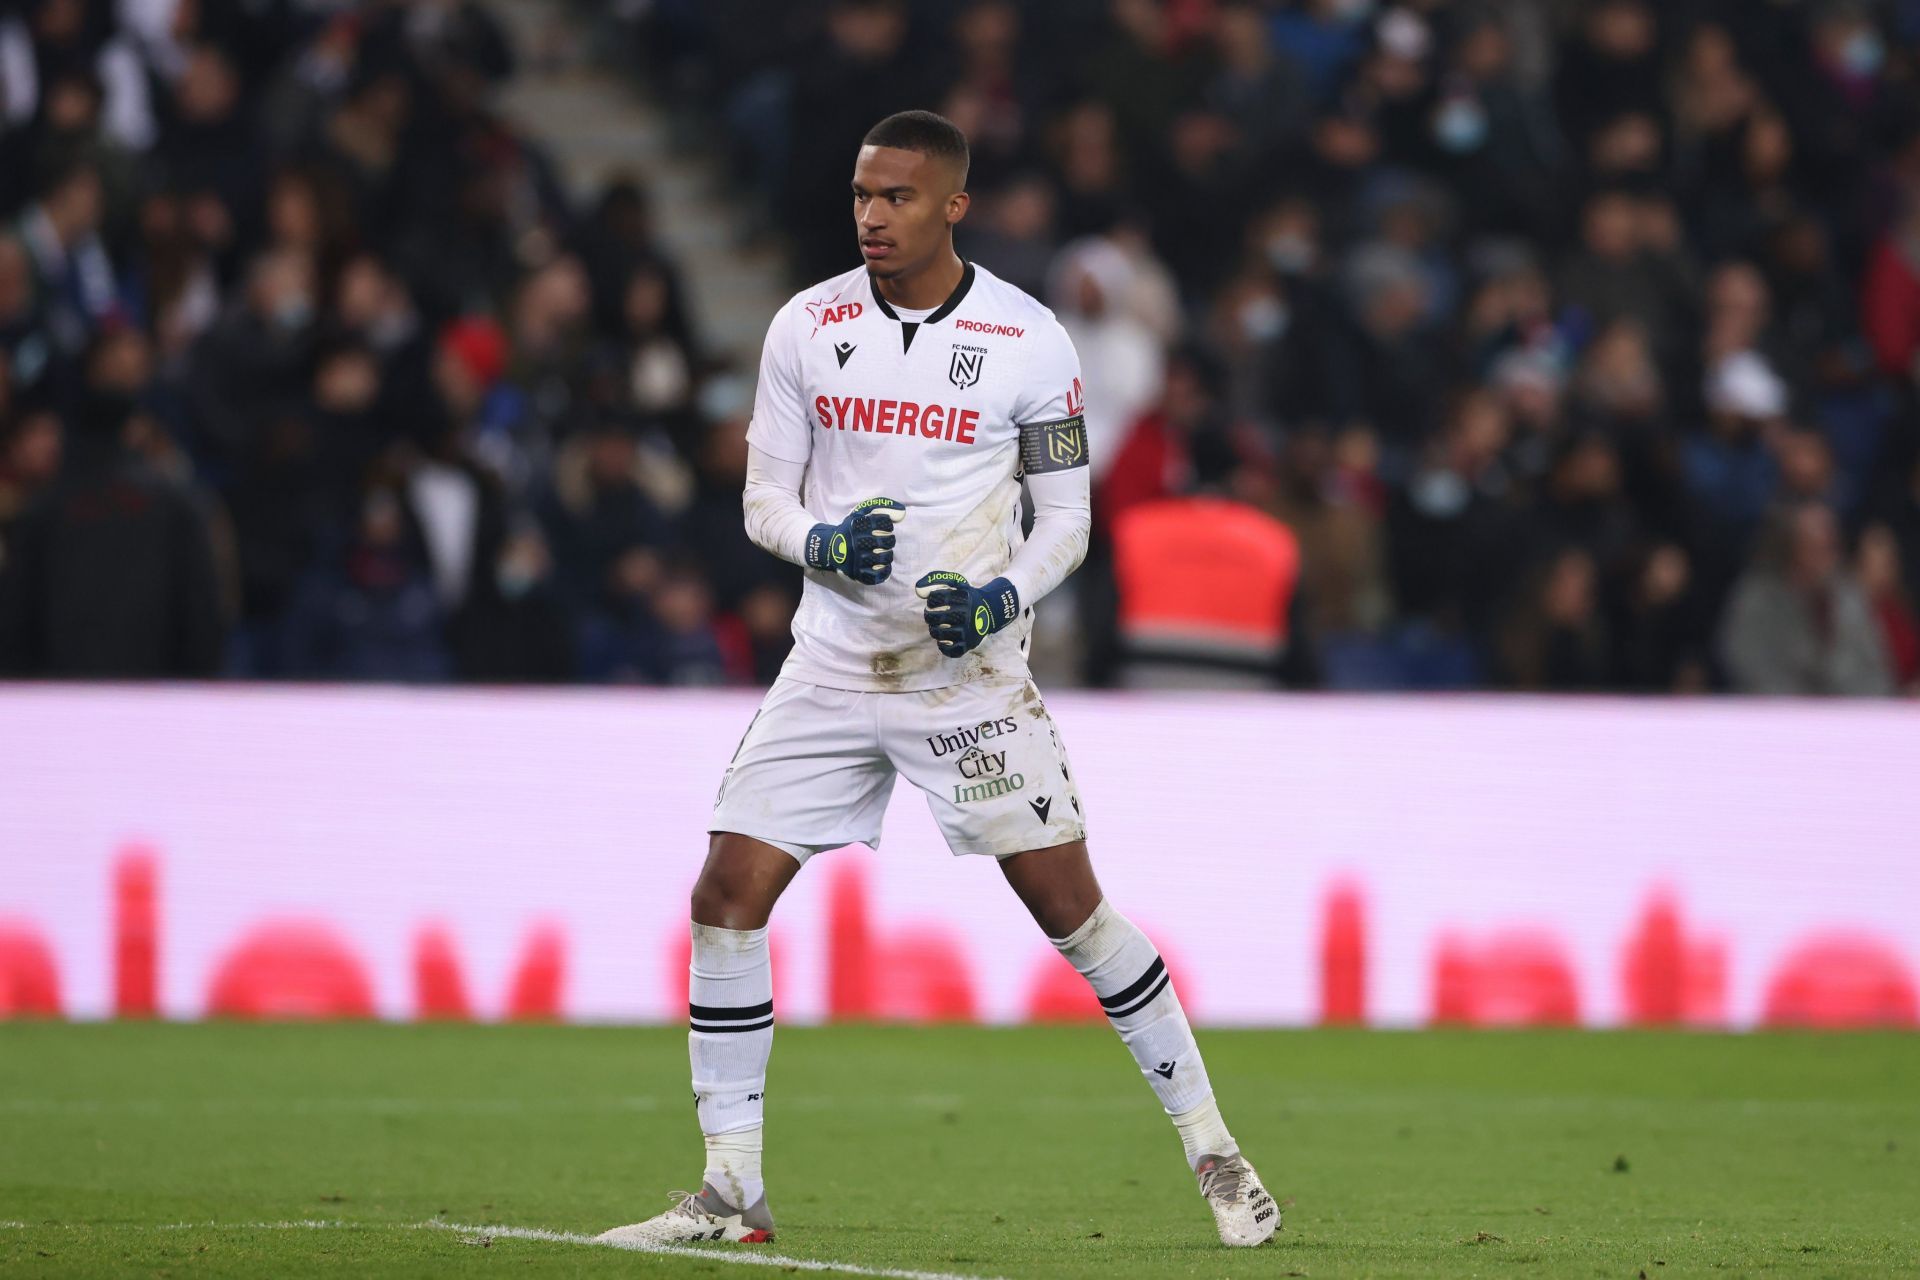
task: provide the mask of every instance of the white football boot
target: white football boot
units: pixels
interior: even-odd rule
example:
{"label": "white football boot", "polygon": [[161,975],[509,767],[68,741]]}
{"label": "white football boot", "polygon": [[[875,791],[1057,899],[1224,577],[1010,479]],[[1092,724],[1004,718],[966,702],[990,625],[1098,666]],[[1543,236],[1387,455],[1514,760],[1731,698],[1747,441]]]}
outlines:
{"label": "white football boot", "polygon": [[1281,1225],[1281,1209],[1264,1187],[1252,1165],[1238,1153],[1230,1156],[1203,1156],[1195,1169],[1201,1192],[1212,1210],[1222,1244],[1231,1247],[1250,1247],[1266,1243]]}
{"label": "white football boot", "polygon": [[598,1242],[622,1248],[645,1249],[653,1246],[711,1241],[743,1243],[764,1243],[774,1239],[774,1223],[763,1194],[755,1204],[743,1210],[727,1204],[711,1184],[704,1183],[699,1194],[673,1193],[680,1197],[670,1209],[646,1221],[613,1228],[594,1238]]}

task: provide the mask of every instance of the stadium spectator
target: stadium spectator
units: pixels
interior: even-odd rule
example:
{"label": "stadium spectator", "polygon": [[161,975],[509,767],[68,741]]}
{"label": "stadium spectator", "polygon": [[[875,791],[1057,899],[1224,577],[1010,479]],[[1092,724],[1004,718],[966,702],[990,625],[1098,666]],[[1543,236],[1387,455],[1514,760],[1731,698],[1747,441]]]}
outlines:
{"label": "stadium spectator", "polygon": [[344,544],[308,573],[290,605],[282,648],[287,673],[297,678],[429,682],[445,679],[452,670],[444,633],[445,619],[425,551],[408,523],[400,489],[389,480],[373,483],[363,495],[357,521]]}
{"label": "stadium spectator", "polygon": [[[1113,526],[1118,682],[1130,688],[1241,689],[1311,683],[1305,637],[1297,635],[1298,542],[1283,524],[1250,505],[1210,495],[1155,499],[1130,507]],[[1196,526],[1210,530],[1204,549],[1189,536]]]}
{"label": "stadium spectator", "polygon": [[1372,6],[1363,0],[1312,0],[1308,3],[1281,7],[1271,18],[1272,43],[1302,70],[1311,99],[1321,101],[1331,97],[1348,68],[1359,58],[1367,43],[1366,18]]}
{"label": "stadium spectator", "polygon": [[1601,615],[1597,570],[1592,556],[1580,547],[1566,547],[1539,571],[1512,623],[1507,640],[1508,679],[1516,688],[1564,692],[1592,691],[1605,687],[1608,681],[1608,639]]}
{"label": "stadium spectator", "polygon": [[1163,348],[1152,324],[1156,316],[1140,314],[1135,305],[1138,270],[1129,255],[1114,239],[1095,236],[1064,247],[1056,261],[1048,292],[1052,308],[1075,345],[1086,384],[1100,388],[1100,394],[1086,404],[1088,444],[1096,484],[1112,466],[1128,425],[1156,397],[1162,380]]}
{"label": "stadium spectator", "polygon": [[1920,615],[1916,615],[1913,599],[1903,582],[1899,546],[1890,530],[1885,525],[1874,525],[1863,533],[1857,553],[1855,571],[1875,615],[1894,684],[1904,692],[1913,693],[1920,678]]}
{"label": "stadium spectator", "polygon": [[[1876,695],[1891,692],[1892,678],[1881,627],[1866,591],[1845,565],[1837,521],[1830,509],[1810,501],[1785,510],[1775,518],[1761,556],[1736,585],[1721,629],[1720,648],[1736,690],[1776,695]],[[1876,571],[1876,580],[1884,588],[1884,571]]]}
{"label": "stadium spectator", "polygon": [[1610,622],[1612,687],[1639,693],[1703,692],[1710,687],[1709,638],[1703,631],[1701,613],[1686,552],[1674,543],[1661,543],[1648,550],[1630,573]]}
{"label": "stadium spectator", "polygon": [[818,38],[790,61],[792,84],[788,115],[805,125],[792,131],[781,211],[782,226],[794,237],[796,274],[815,280],[844,271],[850,250],[846,141],[859,138],[878,117],[919,104],[935,88],[918,82],[912,61],[903,54],[911,26],[907,6],[899,0],[830,0]]}
{"label": "stadium spectator", "polygon": [[1035,296],[1044,293],[1048,271],[1057,246],[1054,233],[1056,198],[1053,188],[1039,174],[1028,174],[1015,178],[979,206],[959,230],[959,240],[968,256],[1009,282]]}
{"label": "stadium spectator", "polygon": [[[8,539],[4,576],[0,576],[0,669],[14,675],[130,679],[208,677],[218,673],[222,656],[223,605],[208,522],[193,495],[139,450],[147,430],[125,374],[142,360],[145,346],[130,334],[135,351],[124,341],[106,337],[90,351],[71,424],[60,440],[60,476],[19,515]],[[45,419],[28,418],[17,430],[8,454],[17,478],[45,472],[52,427]]]}
{"label": "stadium spectator", "polygon": [[317,277],[313,259],[293,248],[263,251],[247,268],[244,290],[237,304],[210,329],[190,357],[188,393],[196,426],[196,441],[209,465],[222,470],[237,466],[258,427],[289,402],[297,403],[315,352]]}
{"label": "stadium spectator", "polygon": [[1393,495],[1386,515],[1388,554],[1393,593],[1402,619],[1419,619],[1443,634],[1457,635],[1479,644],[1491,638],[1510,589],[1525,566],[1528,548],[1519,535],[1525,507],[1506,459],[1512,448],[1513,414],[1492,391],[1477,390],[1460,397],[1440,438],[1427,446],[1410,480]]}
{"label": "stadium spectator", "polygon": [[583,431],[564,447],[554,466],[553,488],[542,503],[542,514],[566,571],[562,576],[572,597],[585,609],[595,608],[604,600],[626,596],[652,582],[653,570],[642,572],[639,565],[655,562],[668,541],[668,522],[655,496],[642,482],[655,477],[634,433],[626,425],[608,420]]}
{"label": "stadium spectator", "polygon": [[60,475],[65,428],[60,416],[45,406],[14,406],[5,434],[0,436],[0,568],[4,567],[13,530],[39,493],[45,490]]}
{"label": "stadium spectator", "polygon": [[1302,137],[1310,118],[1310,91],[1299,69],[1264,35],[1261,11],[1252,3],[1229,3],[1221,7],[1214,36],[1218,66],[1203,89],[1202,101],[1234,130],[1234,146],[1249,158],[1272,157]]}
{"label": "stadium spectator", "polygon": [[476,583],[450,627],[458,675],[475,682],[562,683],[574,678],[576,665],[574,625],[570,609],[555,584],[550,549],[537,523],[527,519],[515,527],[502,544],[490,576]]}
{"label": "stadium spectator", "polygon": [[23,213],[16,228],[19,239],[31,260],[33,285],[56,358],[76,359],[98,328],[120,305],[115,269],[100,238],[104,193],[99,170],[85,157],[69,157],[56,161],[34,202]]}
{"label": "stadium spectator", "polygon": [[1876,244],[1863,288],[1863,324],[1882,372],[1907,386],[1920,379],[1920,366],[1916,366],[1916,356],[1920,356],[1920,206],[1909,210]]}

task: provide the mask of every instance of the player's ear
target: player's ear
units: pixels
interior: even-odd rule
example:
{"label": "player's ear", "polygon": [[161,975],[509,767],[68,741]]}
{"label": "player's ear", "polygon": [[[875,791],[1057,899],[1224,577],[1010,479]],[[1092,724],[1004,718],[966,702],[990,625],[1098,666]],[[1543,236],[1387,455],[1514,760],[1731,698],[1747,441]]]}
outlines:
{"label": "player's ear", "polygon": [[946,213],[946,220],[950,226],[956,224],[963,219],[970,205],[970,196],[967,192],[961,191],[949,196]]}

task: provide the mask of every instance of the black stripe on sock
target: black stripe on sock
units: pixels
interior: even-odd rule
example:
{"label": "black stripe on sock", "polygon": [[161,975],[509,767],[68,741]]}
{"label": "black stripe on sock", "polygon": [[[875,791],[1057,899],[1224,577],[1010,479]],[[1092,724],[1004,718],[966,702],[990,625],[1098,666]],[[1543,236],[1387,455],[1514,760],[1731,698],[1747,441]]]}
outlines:
{"label": "black stripe on sock", "polygon": [[1146,996],[1130,1007],[1116,1010],[1108,1009],[1108,1017],[1113,1020],[1129,1016],[1150,1004],[1170,983],[1170,975],[1163,975],[1160,981]]}
{"label": "black stripe on sock", "polygon": [[771,1016],[774,1004],[770,1000],[759,1005],[738,1007],[703,1006],[689,1002],[689,1018],[702,1021],[735,1021],[756,1019]]}
{"label": "black stripe on sock", "polygon": [[1125,989],[1113,995],[1100,997],[1100,1002],[1110,1015],[1115,1008],[1131,1003],[1159,977],[1164,973],[1164,962],[1157,954],[1154,961],[1140,977]]}
{"label": "black stripe on sock", "polygon": [[768,1017],[761,1021],[746,1023],[735,1022],[709,1025],[704,1025],[697,1022],[690,1023],[691,1030],[704,1033],[730,1033],[749,1032],[772,1028],[774,1024],[773,1017]]}

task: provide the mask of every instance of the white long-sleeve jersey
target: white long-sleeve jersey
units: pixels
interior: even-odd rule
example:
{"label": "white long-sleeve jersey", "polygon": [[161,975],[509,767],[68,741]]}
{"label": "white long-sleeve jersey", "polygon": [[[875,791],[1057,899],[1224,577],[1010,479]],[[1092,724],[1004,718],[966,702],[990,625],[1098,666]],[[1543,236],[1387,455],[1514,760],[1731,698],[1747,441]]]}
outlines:
{"label": "white long-sleeve jersey", "polygon": [[[909,510],[897,527],[894,569],[888,582],[868,587],[835,572],[808,571],[784,676],[828,687],[880,691],[926,690],[992,676],[1024,677],[1033,603],[1068,575],[1084,554],[1089,524],[1084,395],[1074,348],[1050,311],[1019,289],[969,263],[952,296],[930,313],[901,312],[884,301],[864,266],[797,294],[776,314],[765,341],[749,441],[759,460],[746,497],[748,531],[760,545],[800,564],[806,531],[816,522],[835,523],[866,498],[891,497]],[[913,582],[934,569],[957,571],[977,585],[1006,575],[1020,593],[1024,616],[959,660],[941,655],[928,633]],[[1036,502],[1035,537],[1023,547],[1019,493],[1024,475]]]}

